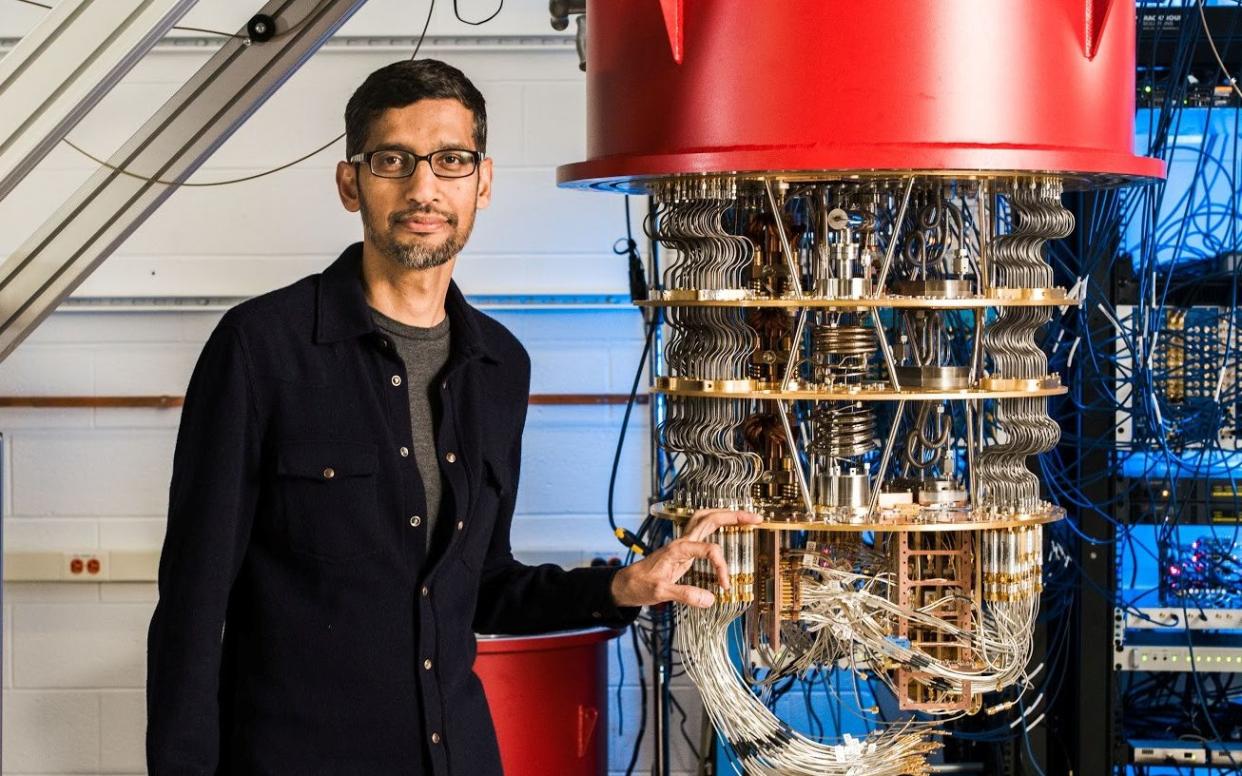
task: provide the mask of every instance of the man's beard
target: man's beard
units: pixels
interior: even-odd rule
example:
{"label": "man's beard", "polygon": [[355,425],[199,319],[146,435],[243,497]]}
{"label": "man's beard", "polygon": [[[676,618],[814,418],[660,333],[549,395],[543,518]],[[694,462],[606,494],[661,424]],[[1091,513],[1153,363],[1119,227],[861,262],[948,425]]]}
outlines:
{"label": "man's beard", "polygon": [[[455,214],[435,210],[429,206],[402,211],[391,216],[386,230],[380,232],[371,226],[371,216],[364,201],[361,205],[365,236],[380,254],[402,267],[411,270],[425,270],[444,265],[461,251],[470,235],[472,223],[464,229],[458,229],[459,220]],[[410,244],[402,243],[395,235],[398,222],[415,214],[434,214],[443,217],[452,233],[440,244],[429,248],[418,243]]]}

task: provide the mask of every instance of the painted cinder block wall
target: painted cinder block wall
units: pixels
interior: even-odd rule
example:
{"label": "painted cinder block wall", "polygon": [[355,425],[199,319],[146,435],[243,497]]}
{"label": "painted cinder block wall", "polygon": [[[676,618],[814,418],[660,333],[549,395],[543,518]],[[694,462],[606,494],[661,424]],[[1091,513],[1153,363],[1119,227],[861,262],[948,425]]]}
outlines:
{"label": "painted cinder block wall", "polygon": [[[611,246],[625,232],[621,197],[557,190],[553,167],[584,157],[585,86],[571,35],[550,30],[543,0],[511,0],[495,20],[477,29],[453,20],[451,3],[439,2],[422,53],[460,66],[482,89],[489,104],[489,152],[496,161],[495,203],[482,215],[455,275],[467,294],[489,300],[489,311],[513,330],[531,352],[535,393],[627,393],[642,346],[641,319],[627,304],[600,304],[598,297],[627,295],[625,264]],[[339,206],[331,179],[343,142],[288,171],[231,187],[181,189],[0,367],[0,395],[181,395],[206,337],[227,305],[319,270],[360,234],[358,221]],[[157,591],[152,583],[25,583],[5,584],[3,604],[3,775],[143,774],[145,635]],[[179,415],[177,409],[0,409],[5,551],[159,550],[163,536],[171,456]],[[428,10],[425,0],[372,0],[195,174],[199,182],[244,176],[294,159],[341,132],[344,101],[368,71],[409,54]],[[540,406],[530,409],[514,538],[520,558],[574,565],[617,552],[604,514],[607,482],[622,407]],[[146,57],[69,137],[100,156],[121,144],[215,49],[210,39],[176,34]],[[92,164],[62,144],[0,207],[0,257],[8,256],[93,170]],[[628,637],[612,654],[610,701],[610,771],[624,773],[639,718],[637,670]],[[633,526],[644,507],[649,478],[646,413],[639,410],[623,457],[617,492],[618,518]],[[237,0],[203,0],[184,24],[235,31],[260,4]],[[0,55],[37,22],[44,11],[10,1],[0,8]],[[700,711],[683,679],[676,679],[692,739],[698,740]],[[693,773],[695,760],[674,729],[674,763],[678,773]],[[462,15],[478,19],[495,9],[492,1],[461,0]],[[498,296],[525,297],[526,304],[497,306]],[[649,771],[645,751],[637,772]]]}

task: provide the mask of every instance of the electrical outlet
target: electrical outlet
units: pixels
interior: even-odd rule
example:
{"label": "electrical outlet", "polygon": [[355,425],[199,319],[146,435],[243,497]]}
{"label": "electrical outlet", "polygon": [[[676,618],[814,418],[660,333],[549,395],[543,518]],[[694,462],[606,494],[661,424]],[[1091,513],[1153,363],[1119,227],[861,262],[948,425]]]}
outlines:
{"label": "electrical outlet", "polygon": [[108,570],[105,553],[64,553],[61,568],[61,579],[71,581],[100,581],[108,578]]}

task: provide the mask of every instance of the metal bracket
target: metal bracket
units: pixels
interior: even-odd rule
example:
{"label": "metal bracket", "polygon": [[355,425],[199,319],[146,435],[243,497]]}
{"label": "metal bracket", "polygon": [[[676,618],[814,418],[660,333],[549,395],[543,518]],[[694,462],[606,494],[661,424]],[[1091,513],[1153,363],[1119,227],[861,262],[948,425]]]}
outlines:
{"label": "metal bracket", "polygon": [[245,29],[227,42],[159,111],[0,266],[0,360],[6,357],[66,297],[169,197],[230,135],[360,7],[366,0],[272,0],[260,12],[275,20],[278,32],[265,43],[252,43]]}
{"label": "metal bracket", "polygon": [[90,0],[61,0],[0,62],[0,199],[4,198],[147,52],[194,4],[195,0],[140,0],[97,2]]}

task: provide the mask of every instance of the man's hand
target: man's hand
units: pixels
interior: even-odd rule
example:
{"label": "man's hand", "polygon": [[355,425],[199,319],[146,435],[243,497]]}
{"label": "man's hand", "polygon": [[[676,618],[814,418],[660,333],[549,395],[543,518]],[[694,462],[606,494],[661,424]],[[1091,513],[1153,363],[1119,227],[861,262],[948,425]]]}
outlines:
{"label": "man's hand", "polygon": [[700,510],[693,515],[681,537],[655,551],[642,561],[623,568],[613,577],[611,591],[617,606],[628,607],[650,605],[671,601],[675,601],[702,608],[710,607],[716,599],[712,593],[701,588],[677,583],[698,558],[709,558],[716,569],[721,587],[726,590],[730,587],[728,570],[721,546],[704,540],[722,526],[756,524],[763,519],[749,512],[721,510]]}

